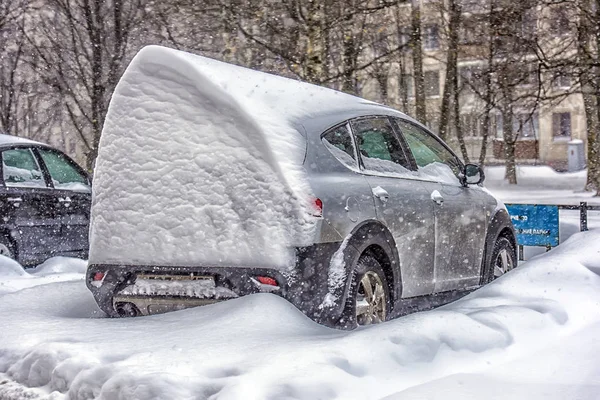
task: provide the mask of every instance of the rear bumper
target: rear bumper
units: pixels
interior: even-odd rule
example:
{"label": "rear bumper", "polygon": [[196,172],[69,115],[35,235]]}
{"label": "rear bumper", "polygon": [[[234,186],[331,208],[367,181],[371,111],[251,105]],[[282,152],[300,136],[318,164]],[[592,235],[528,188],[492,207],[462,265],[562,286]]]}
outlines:
{"label": "rear bumper", "polygon": [[[296,263],[292,268],[278,269],[244,267],[178,266],[180,267],[119,265],[111,264],[93,264],[88,267],[86,282],[100,308],[111,317],[121,316],[116,310],[118,303],[131,302],[139,308],[140,314],[145,315],[218,302],[227,298],[201,297],[192,297],[184,295],[141,295],[126,289],[134,286],[139,275],[148,274],[155,276],[209,276],[214,277],[215,286],[231,291],[235,297],[264,292],[270,292],[285,298],[312,319],[324,325],[335,326],[343,310],[343,304],[326,307],[321,306],[328,293],[328,276],[331,257],[340,246],[340,242],[315,245],[297,249]],[[273,277],[278,282],[278,287],[266,287],[255,280],[259,276]],[[92,280],[97,271],[103,273],[104,277],[101,283]]]}

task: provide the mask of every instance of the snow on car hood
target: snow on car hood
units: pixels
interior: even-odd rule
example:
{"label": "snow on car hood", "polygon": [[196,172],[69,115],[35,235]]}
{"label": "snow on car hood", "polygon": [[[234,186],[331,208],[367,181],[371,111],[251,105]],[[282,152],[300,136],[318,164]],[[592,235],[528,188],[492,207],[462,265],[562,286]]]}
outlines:
{"label": "snow on car hood", "polygon": [[150,46],[141,50],[127,68],[113,95],[101,137],[95,171],[90,239],[90,263],[148,264],[153,265],[199,265],[285,266],[293,264],[293,246],[310,244],[314,239],[314,217],[309,216],[311,194],[302,165],[306,149],[306,138],[299,128],[300,121],[326,109],[343,108],[364,100],[328,89],[231,65],[206,58],[162,47]]}

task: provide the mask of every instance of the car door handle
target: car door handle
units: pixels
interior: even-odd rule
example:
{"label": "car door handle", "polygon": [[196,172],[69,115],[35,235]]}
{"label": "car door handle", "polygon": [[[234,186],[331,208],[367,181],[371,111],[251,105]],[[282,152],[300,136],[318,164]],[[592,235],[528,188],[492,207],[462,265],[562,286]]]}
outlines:
{"label": "car door handle", "polygon": [[436,204],[441,205],[443,204],[444,200],[443,196],[436,190],[434,190],[431,194],[431,198]]}
{"label": "car door handle", "polygon": [[71,199],[68,197],[64,197],[66,198],[58,198],[59,203],[63,204],[65,207],[69,207],[71,204]]}
{"label": "car door handle", "polygon": [[8,197],[7,200],[9,202],[15,207],[19,207],[22,201],[23,201],[22,198],[18,197]]}
{"label": "car door handle", "polygon": [[372,191],[373,195],[378,198],[384,203],[388,201],[389,197],[389,193],[384,189],[379,186],[378,186],[372,189]]}

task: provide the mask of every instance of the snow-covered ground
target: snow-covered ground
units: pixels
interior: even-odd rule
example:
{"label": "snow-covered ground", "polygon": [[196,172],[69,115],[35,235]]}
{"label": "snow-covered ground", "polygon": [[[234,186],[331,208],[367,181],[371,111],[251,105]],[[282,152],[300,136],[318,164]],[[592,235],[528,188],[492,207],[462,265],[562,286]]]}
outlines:
{"label": "snow-covered ground", "polygon": [[[269,294],[254,295],[208,306],[136,319],[103,319],[82,279],[83,264],[69,259],[53,259],[28,275],[5,259],[0,259],[0,278],[0,399],[45,398],[56,400],[100,398],[113,399],[467,399],[597,399],[600,392],[600,244],[600,228],[589,232],[572,234],[558,248],[534,258],[498,280],[460,300],[436,310],[414,314],[379,325],[344,333],[314,324],[286,301]],[[557,191],[555,204],[570,196],[576,202],[589,195],[574,193],[576,186],[539,187],[531,197],[526,197],[526,179],[516,189],[503,186],[492,168],[488,173],[488,186],[507,203],[522,195],[523,203],[538,199],[544,190]],[[541,180],[532,178],[532,186]],[[571,183],[575,175],[564,180]]]}

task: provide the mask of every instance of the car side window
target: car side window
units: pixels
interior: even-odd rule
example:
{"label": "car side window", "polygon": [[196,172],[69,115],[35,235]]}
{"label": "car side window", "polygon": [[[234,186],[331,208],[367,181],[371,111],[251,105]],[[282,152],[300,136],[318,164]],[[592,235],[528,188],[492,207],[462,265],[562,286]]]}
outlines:
{"label": "car side window", "polygon": [[2,151],[2,166],[4,183],[8,187],[46,187],[46,183],[42,172],[32,151],[26,148],[19,148]]}
{"label": "car side window", "polygon": [[411,123],[401,120],[395,120],[402,133],[408,145],[418,167],[419,171],[430,177],[450,183],[456,183],[460,184],[458,177],[461,171],[461,164],[457,157],[453,154],[432,135],[421,128]]}
{"label": "car side window", "polygon": [[52,180],[53,186],[58,189],[89,192],[91,190],[88,178],[78,170],[66,156],[56,151],[44,149],[38,149],[39,154],[44,162]]}
{"label": "car side window", "polygon": [[407,159],[398,139],[395,135],[392,125],[387,117],[375,117],[373,118],[363,119],[352,121],[352,128],[357,139],[360,154],[365,170],[373,172],[390,174],[406,174],[410,170],[410,165]]}
{"label": "car side window", "polygon": [[357,169],[356,154],[353,140],[347,124],[333,129],[323,135],[322,140],[324,144],[333,155],[343,164],[352,169]]}

